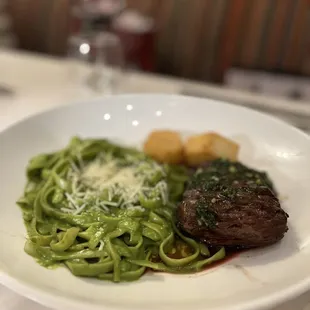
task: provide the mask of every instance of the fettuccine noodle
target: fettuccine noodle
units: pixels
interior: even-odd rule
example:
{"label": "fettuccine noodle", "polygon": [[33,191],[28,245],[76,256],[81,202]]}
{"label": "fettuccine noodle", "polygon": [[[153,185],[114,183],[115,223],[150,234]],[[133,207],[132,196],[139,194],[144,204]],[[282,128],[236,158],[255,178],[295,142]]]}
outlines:
{"label": "fettuccine noodle", "polygon": [[215,261],[223,258],[226,251],[222,248],[211,257],[206,246],[184,236],[175,225],[175,205],[182,195],[187,178],[186,172],[183,168],[157,164],[138,150],[117,146],[106,140],[73,138],[66,148],[55,153],[36,156],[29,163],[27,169],[28,180],[23,197],[18,202],[22,210],[28,236],[24,250],[46,268],[65,264],[75,276],[95,277],[116,282],[137,280],[149,269],[159,271],[177,273],[194,272]]}

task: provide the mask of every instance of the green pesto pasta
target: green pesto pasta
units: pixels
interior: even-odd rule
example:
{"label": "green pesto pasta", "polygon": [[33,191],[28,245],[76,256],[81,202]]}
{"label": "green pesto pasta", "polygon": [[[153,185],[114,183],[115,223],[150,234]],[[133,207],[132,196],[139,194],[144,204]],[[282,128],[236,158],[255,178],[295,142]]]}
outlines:
{"label": "green pesto pasta", "polygon": [[66,148],[54,153],[39,155],[31,159],[27,167],[27,184],[23,195],[17,202],[22,211],[28,235],[24,251],[32,256],[43,266],[52,267],[64,264],[75,276],[90,277],[116,282],[137,280],[143,275],[146,269],[175,273],[184,273],[200,271],[205,266],[226,256],[224,247],[211,256],[207,247],[183,235],[175,225],[175,206],[182,196],[187,178],[187,172],[184,168],[165,165],[160,165],[137,150],[116,145],[106,140],[94,139],[82,139],[74,137]]}

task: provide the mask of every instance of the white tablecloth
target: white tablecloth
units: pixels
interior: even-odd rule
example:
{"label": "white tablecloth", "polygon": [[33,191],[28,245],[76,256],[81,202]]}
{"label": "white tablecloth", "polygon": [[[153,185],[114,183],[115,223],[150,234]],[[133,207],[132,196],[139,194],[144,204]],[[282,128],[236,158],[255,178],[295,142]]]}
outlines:
{"label": "white tablecloth", "polygon": [[[99,96],[97,94],[81,89],[73,82],[68,77],[68,69],[65,61],[51,58],[44,58],[28,54],[16,53],[9,53],[4,51],[0,51],[0,85],[6,85],[12,88],[15,93],[13,96],[0,96],[0,131],[19,120],[36,113],[61,105],[67,104],[73,101]],[[249,95],[240,92],[222,89],[208,85],[191,83],[185,81],[181,81],[155,76],[133,73],[129,73],[122,79],[120,87],[122,92],[133,93],[144,92],[154,93],[158,92],[163,93],[181,93],[190,90],[195,90],[199,93],[206,93],[209,97],[218,98],[228,101],[239,100],[254,102],[259,99],[253,98]],[[48,309],[24,298],[4,287],[0,285],[0,310],[46,310]],[[310,310],[310,292],[274,310]],[[303,113],[310,115],[310,110],[301,105],[296,107]],[[292,107],[287,102],[282,103],[289,111]],[[275,105],[280,105],[279,101],[274,101]],[[267,100],[272,102],[272,98]]]}

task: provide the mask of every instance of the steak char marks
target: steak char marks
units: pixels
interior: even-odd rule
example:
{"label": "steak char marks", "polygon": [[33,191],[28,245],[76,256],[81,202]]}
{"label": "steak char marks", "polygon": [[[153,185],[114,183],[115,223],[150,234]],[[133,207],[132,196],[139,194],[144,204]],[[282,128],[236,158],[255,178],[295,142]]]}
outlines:
{"label": "steak char marks", "polygon": [[265,173],[256,171],[245,166],[239,163],[234,163],[224,160],[216,160],[207,164],[198,170],[192,178],[187,190],[184,194],[183,201],[179,204],[177,212],[178,223],[181,229],[193,237],[211,246],[225,246],[235,248],[250,248],[264,246],[272,244],[283,238],[285,233],[288,229],[287,224],[287,220],[288,216],[281,207],[275,191],[271,182]]}

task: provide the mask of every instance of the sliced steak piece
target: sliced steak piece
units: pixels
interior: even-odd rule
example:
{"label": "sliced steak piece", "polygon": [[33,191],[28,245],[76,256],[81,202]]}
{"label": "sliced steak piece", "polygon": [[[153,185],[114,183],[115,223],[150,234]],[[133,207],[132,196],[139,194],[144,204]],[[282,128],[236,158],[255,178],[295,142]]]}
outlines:
{"label": "sliced steak piece", "polygon": [[193,177],[186,192],[184,194],[183,201],[179,204],[177,212],[178,223],[181,229],[193,237],[213,246],[227,246],[243,248],[249,248],[263,246],[272,244],[282,239],[285,233],[288,229],[287,224],[287,220],[288,216],[281,207],[279,201],[274,192],[273,186],[266,174],[250,169],[239,163],[233,163],[222,160],[217,160],[203,168]]}

